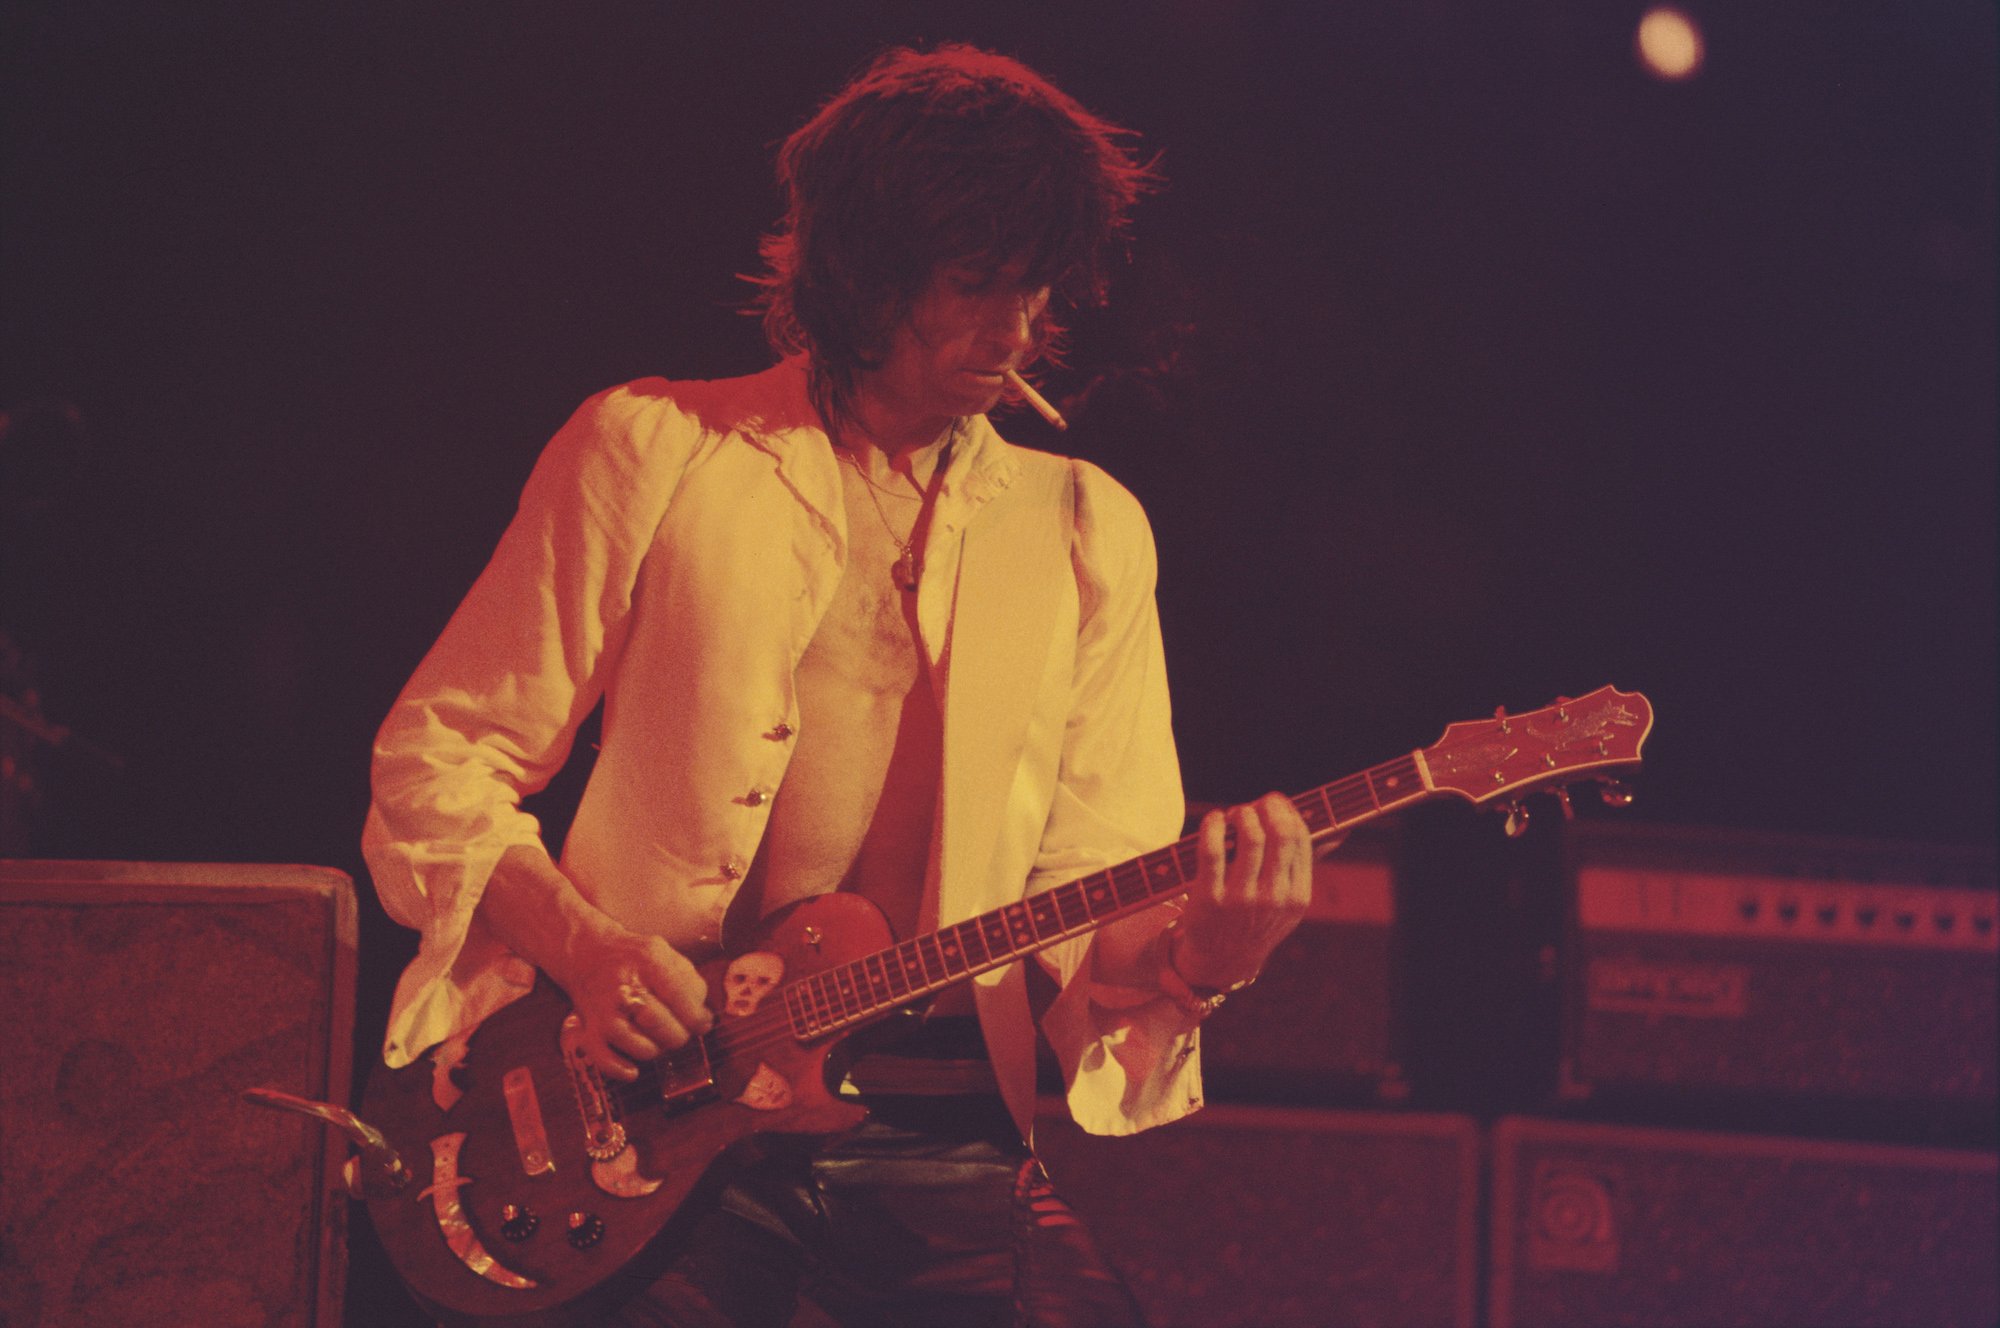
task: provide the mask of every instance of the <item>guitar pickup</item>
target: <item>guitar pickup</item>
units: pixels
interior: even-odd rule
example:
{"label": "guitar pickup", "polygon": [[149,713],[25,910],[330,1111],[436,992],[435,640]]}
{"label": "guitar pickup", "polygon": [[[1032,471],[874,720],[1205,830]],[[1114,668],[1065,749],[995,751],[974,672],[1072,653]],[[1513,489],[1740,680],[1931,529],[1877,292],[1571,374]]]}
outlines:
{"label": "guitar pickup", "polygon": [[683,1046],[660,1057],[655,1063],[659,1073],[659,1102],[667,1114],[680,1112],[713,1100],[718,1096],[704,1039],[696,1037]]}
{"label": "guitar pickup", "polygon": [[529,1177],[554,1173],[555,1168],[546,1128],[530,1068],[517,1067],[508,1071],[502,1082],[503,1093],[522,1170]]}

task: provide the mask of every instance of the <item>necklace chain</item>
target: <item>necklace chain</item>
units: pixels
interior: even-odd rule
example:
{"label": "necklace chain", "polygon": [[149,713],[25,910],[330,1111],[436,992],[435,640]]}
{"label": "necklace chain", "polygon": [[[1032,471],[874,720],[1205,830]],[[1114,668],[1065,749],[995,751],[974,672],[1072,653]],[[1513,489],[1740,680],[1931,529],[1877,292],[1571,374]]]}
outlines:
{"label": "necklace chain", "polygon": [[[918,587],[920,572],[913,543],[923,520],[922,503],[927,496],[911,477],[911,484],[918,489],[919,511],[908,538],[899,537],[887,516],[879,495],[883,490],[868,475],[855,455],[846,448],[835,445],[836,457],[850,465],[867,490],[870,501],[885,531],[898,548],[899,554],[891,573],[893,582],[904,592],[914,592]],[[962,421],[954,421],[937,459],[933,478],[947,466],[962,425]],[[892,496],[903,496],[888,490]]]}
{"label": "necklace chain", "polygon": [[841,459],[854,468],[857,475],[870,489],[901,499],[921,501],[923,496],[914,479],[909,480],[914,492],[905,493],[895,489],[877,484],[860,466],[858,459],[844,449],[836,453]]}
{"label": "necklace chain", "polygon": [[844,449],[839,449],[835,454],[852,467],[856,475],[864,485],[871,503],[883,527],[899,550],[899,555],[892,569],[892,578],[903,591],[913,591],[917,588],[918,574],[912,541],[916,532],[916,525],[921,522],[921,509],[908,539],[899,537],[886,515],[878,494],[879,487],[862,469],[858,459]]}

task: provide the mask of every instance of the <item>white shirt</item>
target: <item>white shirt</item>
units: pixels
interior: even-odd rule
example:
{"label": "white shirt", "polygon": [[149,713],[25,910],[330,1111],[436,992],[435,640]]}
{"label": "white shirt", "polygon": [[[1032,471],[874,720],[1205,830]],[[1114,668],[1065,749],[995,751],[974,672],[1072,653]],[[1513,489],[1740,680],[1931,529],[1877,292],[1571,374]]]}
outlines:
{"label": "white shirt", "polygon": [[[518,805],[563,765],[582,719],[604,699],[602,746],[565,845],[562,867],[584,896],[619,922],[692,952],[714,947],[736,888],[755,854],[799,731],[793,679],[846,558],[846,522],[837,463],[795,362],[746,378],[694,384],[645,379],[592,397],[549,443],[490,562],[391,710],[377,738],[364,851],[386,910],[423,937],[396,990],[384,1052],[391,1067],[468,1028],[533,986],[533,969],[484,928],[476,907],[496,862],[509,847],[539,840],[539,824]],[[1135,498],[1095,466],[1007,445],[981,416],[963,430],[939,484],[918,593],[918,634],[945,712],[939,835],[922,927],[951,924],[1171,842],[1184,814],[1153,590],[1156,568],[1151,531]],[[1114,987],[1093,979],[1086,936],[1038,956],[1062,987],[1042,1021],[1064,1071],[1073,1116],[1092,1132],[1129,1134],[1201,1105],[1195,1020],[1161,990]],[[1034,1040],[1021,964],[979,976],[974,994],[1005,1098],[1024,1129],[1032,1117]],[[1158,931],[1171,915],[1157,908],[1113,926]]]}

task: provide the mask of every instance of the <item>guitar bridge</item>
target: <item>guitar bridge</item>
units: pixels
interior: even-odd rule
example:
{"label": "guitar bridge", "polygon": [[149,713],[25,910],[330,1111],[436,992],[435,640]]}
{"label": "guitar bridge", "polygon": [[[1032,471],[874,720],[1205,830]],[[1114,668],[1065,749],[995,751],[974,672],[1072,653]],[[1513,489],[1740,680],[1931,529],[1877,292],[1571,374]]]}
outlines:
{"label": "guitar bridge", "polygon": [[594,1162],[601,1163],[617,1157],[626,1149],[628,1141],[624,1125],[618,1120],[615,1104],[596,1068],[591,1064],[581,1043],[582,1023],[580,1017],[572,1012],[563,1022],[560,1036],[563,1061],[568,1072],[584,1133],[585,1152]]}

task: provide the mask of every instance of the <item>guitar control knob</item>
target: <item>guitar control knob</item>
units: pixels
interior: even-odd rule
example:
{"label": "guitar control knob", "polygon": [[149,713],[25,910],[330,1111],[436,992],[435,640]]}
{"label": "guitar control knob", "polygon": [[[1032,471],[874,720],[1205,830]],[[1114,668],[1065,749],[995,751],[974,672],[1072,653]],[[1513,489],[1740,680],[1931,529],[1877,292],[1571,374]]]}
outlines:
{"label": "guitar control knob", "polygon": [[502,1206],[500,1230],[503,1237],[509,1241],[518,1243],[531,1237],[539,1227],[539,1217],[530,1209],[511,1203]]}
{"label": "guitar control knob", "polygon": [[579,1250],[587,1249],[598,1243],[605,1233],[605,1225],[602,1219],[593,1213],[574,1211],[569,1214],[567,1239],[570,1245]]}

